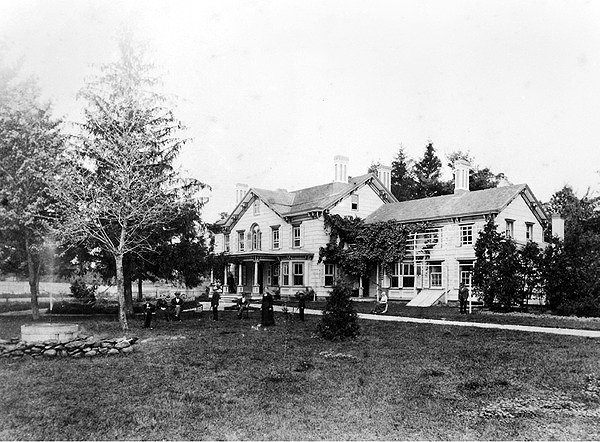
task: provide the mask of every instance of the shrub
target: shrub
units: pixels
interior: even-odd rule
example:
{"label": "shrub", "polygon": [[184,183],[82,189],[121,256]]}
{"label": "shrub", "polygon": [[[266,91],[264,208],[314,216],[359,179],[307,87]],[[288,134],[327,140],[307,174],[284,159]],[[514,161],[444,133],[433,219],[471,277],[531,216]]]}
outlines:
{"label": "shrub", "polygon": [[93,301],[95,300],[97,285],[90,285],[86,284],[82,277],[76,277],[71,283],[70,290],[71,294],[74,298],[89,301]]}
{"label": "shrub", "polygon": [[318,329],[322,337],[328,340],[355,338],[360,334],[360,328],[357,322],[358,316],[351,299],[352,288],[346,283],[339,281],[334,287],[326,303],[321,321],[319,324]]}

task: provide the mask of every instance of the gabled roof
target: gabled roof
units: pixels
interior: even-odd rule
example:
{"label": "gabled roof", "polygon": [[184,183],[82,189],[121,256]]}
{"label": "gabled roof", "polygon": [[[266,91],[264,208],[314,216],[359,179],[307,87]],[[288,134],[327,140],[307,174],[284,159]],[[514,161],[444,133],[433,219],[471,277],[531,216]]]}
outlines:
{"label": "gabled roof", "polygon": [[217,223],[224,226],[232,223],[234,215],[241,215],[247,205],[255,195],[281,217],[285,217],[329,209],[353,191],[365,184],[371,184],[386,196],[388,201],[394,202],[398,201],[374,174],[369,173],[358,177],[350,178],[348,183],[334,182],[289,192],[282,189],[274,190],[251,188],[226,220],[223,220]]}
{"label": "gabled roof", "polygon": [[475,191],[464,191],[454,194],[393,203],[382,206],[367,217],[365,221],[370,223],[393,220],[403,223],[408,223],[439,220],[453,218],[499,213],[521,194],[540,222],[544,222],[550,220],[541,205],[526,184],[521,184]]}

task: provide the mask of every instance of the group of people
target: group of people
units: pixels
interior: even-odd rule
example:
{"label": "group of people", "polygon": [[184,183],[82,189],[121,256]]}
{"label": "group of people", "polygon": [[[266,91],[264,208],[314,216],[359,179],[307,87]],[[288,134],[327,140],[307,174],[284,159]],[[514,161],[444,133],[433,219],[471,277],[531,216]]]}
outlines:
{"label": "group of people", "polygon": [[164,298],[158,299],[156,306],[147,299],[144,305],[144,328],[151,328],[152,317],[155,312],[157,307],[162,313],[164,320],[169,321],[181,321],[181,315],[183,307],[183,300],[180,293],[176,292],[170,303]]}

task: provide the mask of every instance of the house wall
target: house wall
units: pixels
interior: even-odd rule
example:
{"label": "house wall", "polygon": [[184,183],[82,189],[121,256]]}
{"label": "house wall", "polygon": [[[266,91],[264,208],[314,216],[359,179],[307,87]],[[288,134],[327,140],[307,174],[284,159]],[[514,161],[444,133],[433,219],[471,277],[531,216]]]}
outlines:
{"label": "house wall", "polygon": [[[428,262],[442,262],[442,285],[438,288],[428,287],[426,280],[429,276],[426,270],[421,277],[424,279],[422,287],[418,292],[439,293],[443,301],[458,301],[458,288],[460,281],[460,265],[475,261],[474,246],[479,234],[484,228],[487,221],[484,216],[472,218],[465,218],[458,220],[447,220],[436,225],[441,229],[441,235],[439,243],[431,249]],[[526,223],[531,223],[533,227],[533,241],[543,245],[543,228],[522,196],[520,195],[495,217],[495,222],[500,233],[504,233],[506,220],[512,220],[514,224],[514,238],[518,245],[524,245],[526,241]],[[408,300],[414,298],[415,292],[414,288],[406,289],[395,289],[389,288],[389,299]],[[460,236],[460,227],[464,224],[473,224],[473,245],[461,245]],[[370,289],[372,294],[377,289],[377,285],[372,283]],[[374,272],[371,276],[371,280],[375,281],[376,276]],[[404,262],[411,261],[413,257],[408,257]],[[382,280],[382,271],[378,280]]]}
{"label": "house wall", "polygon": [[350,195],[347,196],[334,207],[330,211],[331,214],[337,214],[341,216],[357,216],[361,218],[365,218],[370,214],[383,205],[384,203],[375,190],[366,183],[354,192],[359,195],[359,205],[358,210],[352,210],[352,199]]}

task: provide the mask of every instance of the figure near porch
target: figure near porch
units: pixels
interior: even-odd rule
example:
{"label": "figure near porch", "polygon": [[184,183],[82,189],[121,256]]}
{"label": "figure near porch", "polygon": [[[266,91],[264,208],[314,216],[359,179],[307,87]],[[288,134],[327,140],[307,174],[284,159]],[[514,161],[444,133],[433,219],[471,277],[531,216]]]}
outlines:
{"label": "figure near porch", "polygon": [[265,291],[262,298],[261,309],[261,325],[265,326],[275,325],[274,317],[273,304],[273,298],[270,292]]}

